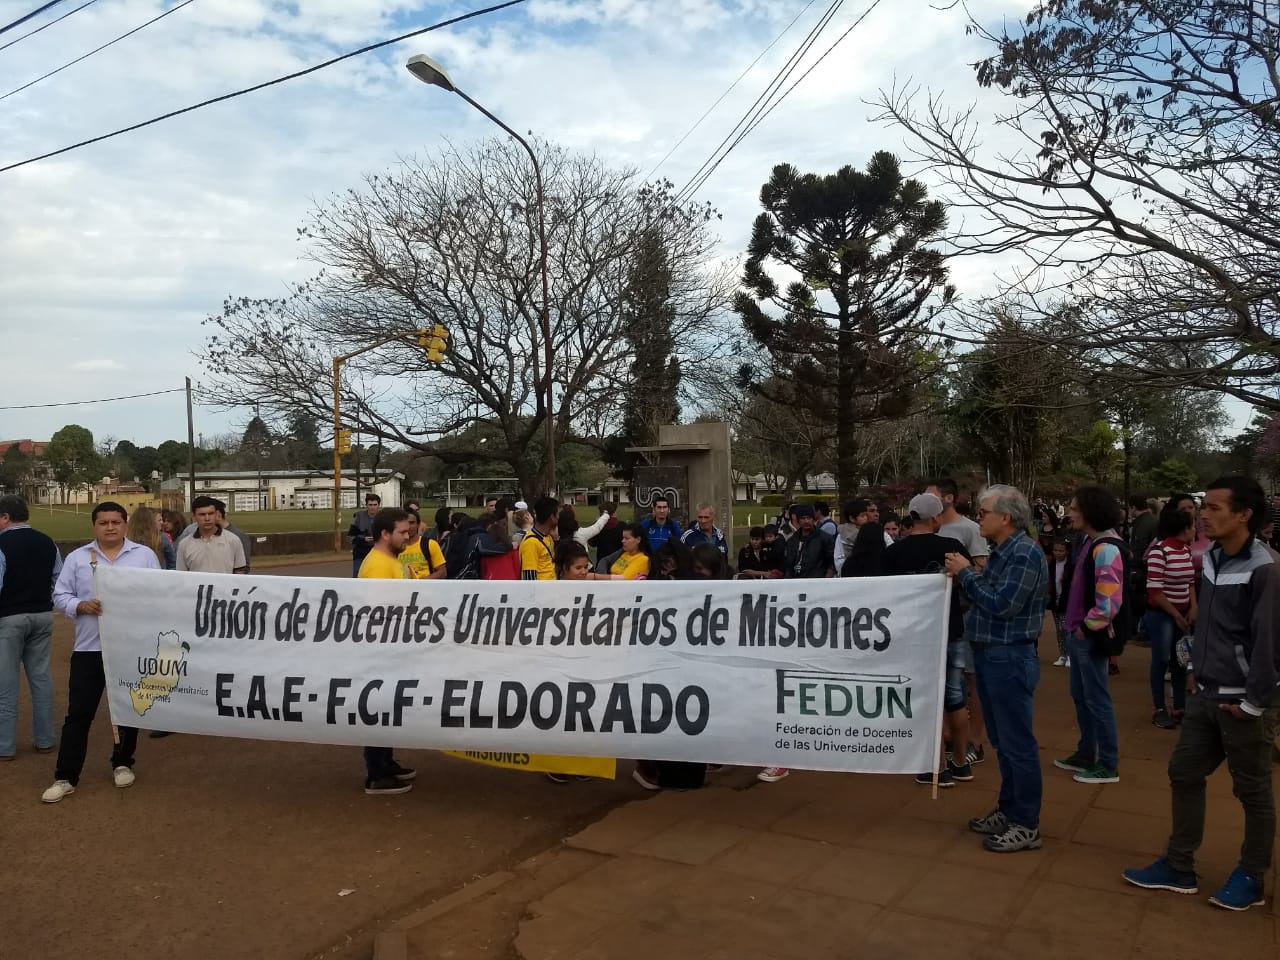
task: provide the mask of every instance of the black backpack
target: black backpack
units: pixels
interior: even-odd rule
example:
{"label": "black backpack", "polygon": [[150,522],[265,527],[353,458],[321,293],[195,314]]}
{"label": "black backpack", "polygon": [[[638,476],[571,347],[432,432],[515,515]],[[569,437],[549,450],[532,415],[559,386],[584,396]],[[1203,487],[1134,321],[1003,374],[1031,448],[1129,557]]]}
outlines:
{"label": "black backpack", "polygon": [[1091,608],[1096,594],[1096,578],[1093,554],[1098,546],[1109,544],[1116,546],[1120,553],[1123,566],[1122,578],[1123,592],[1121,605],[1111,623],[1111,631],[1094,631],[1082,626],[1081,630],[1090,641],[1094,656],[1119,656],[1135,634],[1139,607],[1133,595],[1134,571],[1134,556],[1127,542],[1117,537],[1105,537],[1091,542],[1087,555],[1082,556],[1078,574],[1085,578],[1084,589],[1087,606]]}

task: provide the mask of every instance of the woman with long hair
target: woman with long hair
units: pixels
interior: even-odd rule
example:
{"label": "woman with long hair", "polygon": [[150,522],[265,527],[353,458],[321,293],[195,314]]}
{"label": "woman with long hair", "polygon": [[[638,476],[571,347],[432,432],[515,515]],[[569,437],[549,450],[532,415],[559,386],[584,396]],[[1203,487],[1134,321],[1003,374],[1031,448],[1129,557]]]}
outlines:
{"label": "woman with long hair", "polygon": [[558,543],[554,559],[557,579],[578,581],[587,580],[619,580],[625,578],[615,575],[598,573],[591,571],[591,561],[587,547],[574,538]]}
{"label": "woman with long hair", "polygon": [[147,506],[137,506],[129,516],[126,529],[126,538],[151,549],[156,555],[162,569],[174,570],[176,565],[176,552],[172,543],[162,532],[162,513]]}

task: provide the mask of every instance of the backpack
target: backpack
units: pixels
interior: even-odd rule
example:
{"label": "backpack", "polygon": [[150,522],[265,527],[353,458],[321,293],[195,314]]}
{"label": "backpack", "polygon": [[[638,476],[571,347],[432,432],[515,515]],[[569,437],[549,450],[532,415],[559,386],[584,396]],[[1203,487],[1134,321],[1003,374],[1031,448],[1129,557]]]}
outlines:
{"label": "backpack", "polygon": [[1087,557],[1082,557],[1081,569],[1077,573],[1085,578],[1084,584],[1086,603],[1092,608],[1092,600],[1096,595],[1096,574],[1093,554],[1097,547],[1106,544],[1114,545],[1119,550],[1123,566],[1122,581],[1124,588],[1121,605],[1111,623],[1111,632],[1090,630],[1082,625],[1081,630],[1091,642],[1092,653],[1096,656],[1117,656],[1122,653],[1127,642],[1133,638],[1137,623],[1135,612],[1139,607],[1130,591],[1134,578],[1134,561],[1133,554],[1127,542],[1117,537],[1106,537],[1096,540],[1090,545]]}
{"label": "backpack", "polygon": [[449,537],[446,554],[446,578],[451,580],[464,579],[480,579],[480,568],[479,537],[468,529]]}

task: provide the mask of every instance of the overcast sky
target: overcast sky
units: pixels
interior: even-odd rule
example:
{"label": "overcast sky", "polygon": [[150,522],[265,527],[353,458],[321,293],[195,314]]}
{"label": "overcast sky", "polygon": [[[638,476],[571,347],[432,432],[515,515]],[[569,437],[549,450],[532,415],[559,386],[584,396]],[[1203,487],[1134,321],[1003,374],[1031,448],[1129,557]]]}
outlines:
{"label": "overcast sky", "polygon": [[[461,87],[515,127],[647,173],[798,12],[802,18],[657,172],[681,186],[737,121],[829,4],[826,0],[533,0],[527,4],[378,51],[315,74],[0,176],[0,312],[5,346],[0,406],[92,399],[181,387],[184,376],[201,377],[202,320],[230,296],[273,297],[314,271],[295,232],[313,203],[448,137],[461,141],[492,135],[494,129],[462,101],[412,79],[402,65],[412,53],[427,52],[446,64]],[[316,63],[331,56],[471,9],[474,4],[383,0],[195,0],[189,6],[76,66],[0,102],[0,166]],[[745,248],[761,185],[778,161],[819,173],[865,162],[876,149],[904,150],[901,132],[868,122],[876,89],[911,80],[962,107],[980,97],[969,64],[987,52],[966,32],[962,7],[916,0],[884,0],[722,165],[699,195],[724,213],[718,229],[727,255]],[[101,0],[0,55],[2,94],[173,7],[179,0]],[[143,444],[185,436],[182,394],[58,409],[0,411],[0,439],[47,437],[66,422]],[[990,26],[1025,15],[1031,0],[971,0],[968,9]],[[866,9],[871,0],[848,0],[815,47],[811,63]],[[996,265],[970,260],[955,267],[962,294],[982,294]],[[197,408],[197,430],[208,435],[239,429],[247,415]],[[0,25],[41,5],[36,0],[0,0]],[[68,0],[59,8],[0,37],[0,45],[84,1]]]}

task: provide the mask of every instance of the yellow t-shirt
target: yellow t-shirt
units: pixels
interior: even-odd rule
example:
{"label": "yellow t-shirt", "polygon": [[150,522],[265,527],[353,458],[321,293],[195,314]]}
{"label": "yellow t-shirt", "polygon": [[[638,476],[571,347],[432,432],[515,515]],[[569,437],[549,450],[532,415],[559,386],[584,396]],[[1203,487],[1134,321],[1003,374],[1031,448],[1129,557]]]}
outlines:
{"label": "yellow t-shirt", "polygon": [[404,565],[396,558],[388,556],[378,549],[373,549],[363,560],[358,572],[358,577],[368,579],[406,579],[406,573]]}
{"label": "yellow t-shirt", "polygon": [[519,549],[521,574],[521,579],[556,580],[554,557],[554,541],[535,530],[530,530],[521,541]]}
{"label": "yellow t-shirt", "polygon": [[[443,554],[438,544],[434,539],[426,540],[420,538],[407,546],[398,556],[398,561],[406,567],[409,577],[419,579],[428,578],[433,571],[444,567],[445,561]],[[425,542],[429,554],[424,553],[423,546]]]}
{"label": "yellow t-shirt", "polygon": [[631,580],[648,575],[650,568],[649,557],[643,553],[639,552],[631,556],[623,552],[610,568],[610,572],[615,575],[622,575],[624,579]]}

